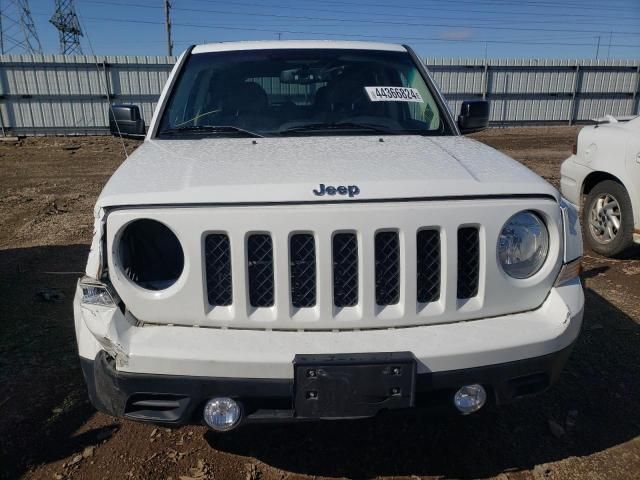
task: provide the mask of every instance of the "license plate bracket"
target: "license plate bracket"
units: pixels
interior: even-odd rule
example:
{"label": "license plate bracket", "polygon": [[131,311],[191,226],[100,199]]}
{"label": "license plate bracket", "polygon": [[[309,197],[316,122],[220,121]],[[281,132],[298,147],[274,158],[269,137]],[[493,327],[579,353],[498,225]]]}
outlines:
{"label": "license plate bracket", "polygon": [[412,352],[393,352],[387,353],[329,354],[296,355],[294,359],[294,405],[296,418],[349,418],[368,417],[376,415],[379,411],[406,408],[414,406],[415,392],[416,362]]}

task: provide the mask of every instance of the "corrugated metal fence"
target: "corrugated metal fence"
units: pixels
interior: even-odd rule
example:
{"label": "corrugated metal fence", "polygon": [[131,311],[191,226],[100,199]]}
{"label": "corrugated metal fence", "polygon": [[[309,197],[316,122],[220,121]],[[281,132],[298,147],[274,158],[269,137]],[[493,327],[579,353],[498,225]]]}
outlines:
{"label": "corrugated metal fence", "polygon": [[[447,98],[454,113],[458,111],[461,100],[483,98],[491,101],[491,120],[493,124],[504,125],[547,123],[578,123],[607,114],[618,116],[638,114],[640,95],[640,61],[624,60],[576,60],[494,59],[447,59],[429,58],[424,61]],[[0,60],[0,125],[4,134],[23,135],[64,134],[101,134],[107,131],[107,102],[139,104],[147,123],[151,119],[153,108],[176,58],[160,56],[64,56],[58,55],[32,56],[1,55]]]}
{"label": "corrugated metal fence", "polygon": [[491,122],[495,124],[575,123],[584,122],[603,115],[626,116],[638,114],[640,91],[640,61],[624,60],[582,60],[492,59],[442,59],[428,58],[426,64],[446,97],[454,113],[458,111],[463,99],[484,98],[491,102]]}
{"label": "corrugated metal fence", "polygon": [[108,132],[108,103],[132,103],[140,106],[145,120],[149,122],[161,91],[176,58],[163,56],[75,56],[53,55],[0,55],[0,111],[3,131],[16,135],[66,134],[99,134]]}

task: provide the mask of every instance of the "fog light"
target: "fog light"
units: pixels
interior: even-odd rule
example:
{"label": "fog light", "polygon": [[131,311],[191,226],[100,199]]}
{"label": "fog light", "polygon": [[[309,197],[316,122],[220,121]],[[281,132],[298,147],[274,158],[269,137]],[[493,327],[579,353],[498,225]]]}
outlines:
{"label": "fog light", "polygon": [[473,384],[464,386],[457,391],[454,396],[454,404],[459,411],[464,414],[470,414],[480,409],[486,403],[486,391],[480,384]]}
{"label": "fog light", "polygon": [[223,397],[218,397],[210,400],[206,403],[204,410],[204,419],[208,426],[217,431],[228,431],[234,428],[238,425],[242,414],[240,405],[231,398]]}

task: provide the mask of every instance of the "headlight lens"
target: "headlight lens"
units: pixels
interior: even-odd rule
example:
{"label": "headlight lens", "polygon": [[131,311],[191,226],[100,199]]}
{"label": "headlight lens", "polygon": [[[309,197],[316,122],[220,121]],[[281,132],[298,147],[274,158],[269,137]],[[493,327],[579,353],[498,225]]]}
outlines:
{"label": "headlight lens", "polygon": [[511,217],[503,227],[498,240],[497,252],[500,263],[504,271],[510,276],[517,279],[529,278],[539,271],[546,259],[549,248],[549,233],[544,223],[539,216],[532,212],[522,211]]}
{"label": "headlight lens", "polygon": [[116,294],[105,284],[86,276],[79,281],[79,283],[82,293],[81,303],[85,304],[102,306],[107,307],[114,307],[119,301]]}

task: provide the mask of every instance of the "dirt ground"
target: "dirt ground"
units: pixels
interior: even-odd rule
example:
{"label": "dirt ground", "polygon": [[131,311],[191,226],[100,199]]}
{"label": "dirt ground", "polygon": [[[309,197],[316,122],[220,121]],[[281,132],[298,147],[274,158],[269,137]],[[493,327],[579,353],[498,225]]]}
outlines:
{"label": "dirt ground", "polygon": [[[121,420],[95,412],[87,400],[76,351],[71,304],[75,283],[84,267],[92,228],[92,206],[103,184],[124,158],[120,142],[108,137],[32,138],[13,143],[0,143],[0,478],[55,479],[230,479],[389,478],[604,479],[640,479],[640,250],[632,251],[625,260],[607,260],[587,251],[584,278],[587,301],[583,331],[559,383],[547,393],[497,409],[489,407],[469,417],[435,415],[425,412],[413,412],[367,420],[245,427],[226,435],[217,435],[200,426],[170,430]],[[567,156],[578,129],[567,127],[517,129],[493,129],[475,136],[516,158],[557,186],[560,162]],[[126,148],[133,150],[137,144],[129,141]]]}

